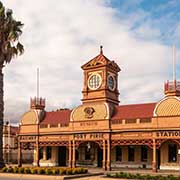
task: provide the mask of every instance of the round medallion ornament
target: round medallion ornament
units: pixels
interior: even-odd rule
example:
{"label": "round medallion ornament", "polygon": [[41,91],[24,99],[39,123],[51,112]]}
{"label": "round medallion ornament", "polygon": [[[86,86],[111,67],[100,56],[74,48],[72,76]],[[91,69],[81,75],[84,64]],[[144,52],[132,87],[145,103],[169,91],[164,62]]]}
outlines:
{"label": "round medallion ornament", "polygon": [[85,118],[92,118],[93,116],[93,114],[95,111],[93,107],[86,107],[84,110],[85,114]]}

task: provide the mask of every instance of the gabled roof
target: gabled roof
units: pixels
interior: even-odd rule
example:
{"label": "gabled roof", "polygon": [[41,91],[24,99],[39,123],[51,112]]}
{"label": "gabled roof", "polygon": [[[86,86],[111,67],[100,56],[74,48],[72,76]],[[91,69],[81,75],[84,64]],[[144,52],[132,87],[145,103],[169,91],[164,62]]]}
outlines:
{"label": "gabled roof", "polygon": [[112,120],[121,119],[130,119],[145,118],[149,118],[153,117],[153,112],[155,108],[156,104],[157,103],[148,103],[144,104],[138,104],[124,105],[116,106],[114,116],[113,114]]}
{"label": "gabled roof", "polygon": [[40,124],[68,124],[70,120],[70,118],[71,110],[60,110],[56,111],[48,112],[45,113],[45,117],[41,122]]}
{"label": "gabled roof", "polygon": [[[112,120],[123,119],[130,119],[145,118],[149,118],[153,117],[153,112],[156,105],[156,103],[147,103],[145,104],[139,104],[123,105],[117,106],[115,107],[115,111],[113,117],[111,118]],[[58,111],[46,112],[45,118],[41,121],[41,124],[69,124],[70,120],[71,110],[60,110]]]}
{"label": "gabled roof", "polygon": [[120,70],[119,66],[113,61],[109,60],[106,56],[103,55],[102,49],[101,48],[100,54],[92,59],[82,66],[81,67],[83,70],[95,67],[103,66],[107,66],[108,65],[115,69],[115,70],[119,72]]}

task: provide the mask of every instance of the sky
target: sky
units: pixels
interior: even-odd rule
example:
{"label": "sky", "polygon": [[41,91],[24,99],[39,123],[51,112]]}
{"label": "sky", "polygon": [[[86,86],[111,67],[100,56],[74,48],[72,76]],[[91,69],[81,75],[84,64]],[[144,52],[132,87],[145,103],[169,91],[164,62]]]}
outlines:
{"label": "sky", "polygon": [[36,72],[38,67],[40,70],[40,95],[46,99],[46,110],[50,111],[62,108],[73,108],[81,104],[83,80],[83,72],[80,67],[94,57],[99,54],[99,46],[103,44],[103,51],[105,56],[114,61],[120,66],[121,70],[118,81],[120,94],[120,104],[127,104],[157,102],[164,97],[163,90],[165,80],[172,80],[172,45],[176,44],[176,69],[177,79],[180,79],[180,0],[174,0],[90,0],[33,0],[29,1],[19,0],[1,0],[6,8],[12,9],[14,18],[24,22],[23,33],[20,39],[25,48],[24,54],[14,59],[4,69],[4,83],[5,121],[11,121],[11,123],[18,123],[23,113],[29,110],[30,98],[36,96]]}

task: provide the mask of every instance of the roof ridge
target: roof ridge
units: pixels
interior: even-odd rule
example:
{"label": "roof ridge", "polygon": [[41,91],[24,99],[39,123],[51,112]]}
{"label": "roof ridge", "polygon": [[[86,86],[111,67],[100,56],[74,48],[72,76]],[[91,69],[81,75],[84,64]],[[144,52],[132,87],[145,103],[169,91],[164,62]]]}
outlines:
{"label": "roof ridge", "polygon": [[144,103],[136,104],[138,103],[132,104],[126,104],[118,105],[118,107],[123,106],[129,106],[142,105],[146,105],[153,104],[157,104],[157,102],[153,102],[151,103]]}
{"label": "roof ridge", "polygon": [[60,110],[56,110],[52,111],[54,110],[50,111],[46,111],[46,113],[50,113],[61,112],[68,111],[72,111],[72,109],[64,109]]}

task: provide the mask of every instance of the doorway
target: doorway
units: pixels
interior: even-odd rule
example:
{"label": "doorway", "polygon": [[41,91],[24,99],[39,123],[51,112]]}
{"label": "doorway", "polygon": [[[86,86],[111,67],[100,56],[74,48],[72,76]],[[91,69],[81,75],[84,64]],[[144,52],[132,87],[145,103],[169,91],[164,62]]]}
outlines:
{"label": "doorway", "polygon": [[160,149],[161,148],[157,149],[157,168],[160,169],[161,160],[161,156]]}
{"label": "doorway", "polygon": [[66,147],[64,146],[59,146],[58,149],[58,165],[61,166],[66,166]]}
{"label": "doorway", "polygon": [[98,151],[97,156],[97,167],[102,167],[103,154],[103,150],[98,146],[97,153]]}

